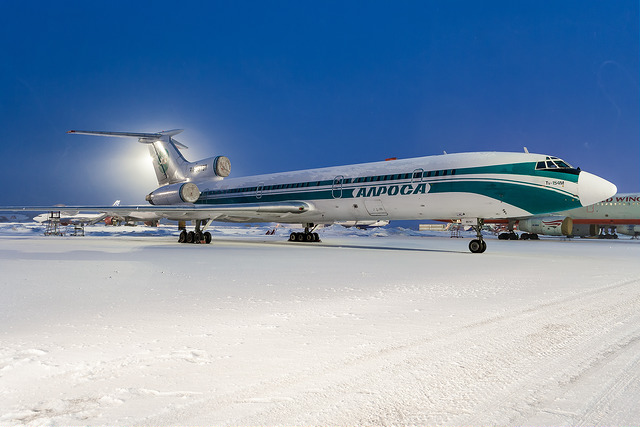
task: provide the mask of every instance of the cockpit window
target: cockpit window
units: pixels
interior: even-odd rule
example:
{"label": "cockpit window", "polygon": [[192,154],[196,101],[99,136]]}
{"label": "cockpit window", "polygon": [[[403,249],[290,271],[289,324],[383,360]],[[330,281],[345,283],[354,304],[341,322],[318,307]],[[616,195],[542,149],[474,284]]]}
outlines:
{"label": "cockpit window", "polygon": [[569,164],[560,159],[553,157],[546,157],[546,161],[541,161],[537,162],[536,166],[536,170],[547,170],[568,169],[574,169]]}

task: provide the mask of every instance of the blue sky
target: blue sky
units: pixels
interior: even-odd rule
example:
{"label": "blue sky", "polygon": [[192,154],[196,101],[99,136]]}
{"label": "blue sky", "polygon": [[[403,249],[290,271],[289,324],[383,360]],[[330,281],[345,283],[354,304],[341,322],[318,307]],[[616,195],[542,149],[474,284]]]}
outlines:
{"label": "blue sky", "polygon": [[140,203],[157,186],[145,147],[135,141],[65,134],[71,129],[151,132],[176,128],[186,129],[177,139],[190,147],[184,154],[190,160],[216,155],[230,156],[233,176],[381,160],[393,156],[401,158],[464,151],[528,151],[554,155],[615,182],[621,192],[640,191],[639,1],[368,1],[98,2],[0,1],[0,53],[0,115],[2,168],[0,205],[69,204],[104,204],[120,198],[125,203]]}

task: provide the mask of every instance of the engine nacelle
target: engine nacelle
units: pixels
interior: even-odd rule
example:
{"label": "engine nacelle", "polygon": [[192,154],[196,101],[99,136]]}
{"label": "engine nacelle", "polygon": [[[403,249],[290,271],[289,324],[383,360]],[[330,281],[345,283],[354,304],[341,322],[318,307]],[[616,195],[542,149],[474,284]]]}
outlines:
{"label": "engine nacelle", "polygon": [[573,222],[570,217],[553,216],[549,217],[537,217],[520,220],[518,226],[519,230],[529,233],[554,236],[568,236],[572,235],[573,229]]}
{"label": "engine nacelle", "polygon": [[157,189],[146,196],[146,200],[153,205],[170,205],[186,203],[195,203],[201,194],[196,184],[189,182],[186,183],[178,183],[164,186]]}
{"label": "engine nacelle", "polygon": [[638,236],[640,235],[640,225],[636,225],[627,224],[623,225],[618,225],[616,228],[617,233],[623,234],[627,235]]}
{"label": "engine nacelle", "polygon": [[196,180],[204,178],[223,177],[227,177],[230,173],[230,160],[225,156],[216,156],[189,163],[189,168],[188,170],[190,178]]}

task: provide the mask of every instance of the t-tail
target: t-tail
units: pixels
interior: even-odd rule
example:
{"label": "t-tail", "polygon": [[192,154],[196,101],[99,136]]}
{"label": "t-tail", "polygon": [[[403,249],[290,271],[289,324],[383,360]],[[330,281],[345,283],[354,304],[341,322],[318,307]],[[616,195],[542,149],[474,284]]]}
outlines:
{"label": "t-tail", "polygon": [[189,148],[172,138],[184,130],[177,129],[154,133],[117,132],[105,131],[88,131],[72,130],[67,133],[104,136],[137,138],[140,143],[147,144],[149,149],[157,179],[160,186],[193,181],[205,178],[219,177],[221,179],[229,175],[230,169],[230,163],[227,157],[223,156],[212,157],[193,162],[186,161],[178,147],[185,149]]}

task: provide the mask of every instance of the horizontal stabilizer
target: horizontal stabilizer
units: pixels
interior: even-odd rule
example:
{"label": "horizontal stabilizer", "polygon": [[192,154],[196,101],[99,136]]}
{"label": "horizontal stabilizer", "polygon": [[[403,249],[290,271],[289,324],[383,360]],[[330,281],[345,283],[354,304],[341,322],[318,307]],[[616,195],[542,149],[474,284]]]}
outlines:
{"label": "horizontal stabilizer", "polygon": [[[120,132],[108,131],[93,131],[71,130],[66,133],[89,135],[121,137],[129,137],[138,138],[138,141],[142,143],[152,143],[156,141],[167,137],[170,138],[184,131],[181,129],[175,129],[173,130],[163,131],[155,133]],[[182,148],[189,148],[175,140],[172,140],[173,143]]]}

